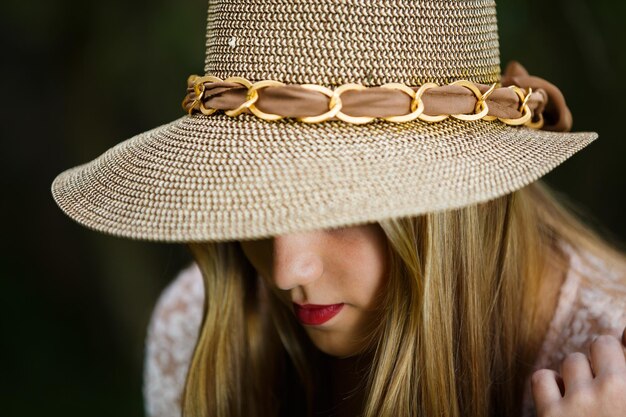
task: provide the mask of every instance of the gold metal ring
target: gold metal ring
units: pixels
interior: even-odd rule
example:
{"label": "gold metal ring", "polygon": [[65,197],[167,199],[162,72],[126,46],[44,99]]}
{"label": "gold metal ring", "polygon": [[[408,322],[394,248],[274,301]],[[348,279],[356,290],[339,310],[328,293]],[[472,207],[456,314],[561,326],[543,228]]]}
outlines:
{"label": "gold metal ring", "polygon": [[[457,119],[468,121],[473,121],[481,119],[488,115],[489,109],[487,104],[485,100],[483,100],[483,96],[479,89],[472,83],[466,80],[457,80],[449,85],[456,85],[464,87],[470,90],[474,95],[477,101],[475,107],[474,114],[452,114],[451,116]],[[477,110],[482,107],[481,111]]]}
{"label": "gold metal ring", "polygon": [[525,93],[525,97],[520,107],[520,109],[523,109],[524,106],[526,106],[530,98],[533,91],[531,87],[529,87],[527,93]]}
{"label": "gold metal ring", "polygon": [[284,86],[285,84],[281,82],[273,80],[264,80],[253,84],[248,87],[248,91],[246,97],[246,101],[243,103],[236,109],[225,112],[230,116],[236,116],[243,112],[247,108],[255,115],[265,120],[272,121],[282,119],[284,116],[276,114],[265,113],[256,107],[255,104],[259,97],[258,90],[270,86]]}
{"label": "gold metal ring", "polygon": [[[244,78],[238,77],[231,77],[224,80],[218,77],[212,76],[206,76],[200,77],[196,76],[193,80],[194,86],[194,90],[196,94],[196,98],[199,102],[199,109],[203,114],[208,115],[215,113],[219,109],[213,108],[209,108],[205,107],[202,96],[206,90],[206,86],[204,83],[208,82],[212,83],[223,82],[237,82],[242,84],[247,87],[251,86],[252,84]],[[198,89],[200,85],[202,86],[200,96],[198,93]]]}
{"label": "gold metal ring", "polygon": [[[502,87],[500,83],[493,83],[483,94],[480,90],[486,88],[479,84],[465,80],[459,80],[447,85],[455,85],[467,88],[475,95],[476,102],[473,114],[443,114],[432,116],[425,114],[425,104],[422,96],[430,89],[441,87],[435,83],[425,83],[418,88],[399,83],[388,83],[379,87],[383,88],[402,91],[411,98],[410,113],[401,115],[381,117],[385,121],[400,123],[412,121],[416,119],[431,123],[439,122],[451,117],[466,121],[470,121],[482,119],[488,121],[497,119],[506,124],[514,126],[523,125],[536,129],[541,129],[544,124],[544,118],[542,114],[531,111],[529,105],[533,93],[533,89],[529,87],[527,92],[518,86],[508,86],[518,95],[520,117],[516,119],[501,118],[489,115],[488,99],[495,90]],[[260,110],[255,104],[259,99],[260,89],[268,87],[283,87],[287,84],[273,80],[264,80],[254,84],[242,77],[230,77],[224,80],[214,76],[205,75],[201,77],[197,75],[190,75],[187,80],[187,94],[181,105],[190,115],[195,111],[199,111],[206,115],[214,114],[218,109],[204,107],[206,91],[211,88],[210,83],[231,82],[239,84],[247,89],[244,102],[235,109],[224,111],[228,116],[236,116],[249,109],[251,113],[260,118],[269,121],[283,119],[284,115],[266,113]],[[334,90],[323,86],[312,84],[299,85],[306,89],[318,92],[330,98],[328,111],[320,115],[295,118],[299,121],[309,123],[317,123],[335,118],[351,124],[364,124],[373,121],[377,117],[365,116],[356,117],[341,112],[343,105],[341,96],[344,92],[352,90],[365,90],[369,88],[361,84],[343,84]]]}
{"label": "gold metal ring", "polygon": [[516,119],[500,118],[498,119],[506,124],[514,126],[522,125],[528,122],[532,117],[532,113],[527,104],[523,104],[526,102],[525,92],[520,88],[516,86],[509,86],[508,88],[512,89],[518,96],[520,102],[523,106],[520,107],[519,111],[522,112],[522,116]]}
{"label": "gold metal ring", "polygon": [[[483,94],[481,100],[486,102],[489,96],[494,92],[498,85],[498,83],[493,83],[491,87]],[[483,120],[488,121],[493,121],[498,119],[498,116],[493,116],[487,115],[483,117]]]}
{"label": "gold metal ring", "polygon": [[[428,122],[432,123],[442,121],[448,118],[451,115],[442,115],[432,116],[422,113],[419,117],[419,119]],[[435,83],[426,83],[421,86],[416,93],[416,98],[417,96],[421,102],[421,98],[426,91],[430,89],[441,87]]]}
{"label": "gold metal ring", "polygon": [[203,97],[204,91],[205,93],[206,87],[204,81],[196,82],[194,86],[194,91],[196,95],[194,102],[194,107],[197,101],[199,109],[203,114],[208,115],[213,113],[218,109],[212,109],[204,107]]}
{"label": "gold metal ring", "polygon": [[393,89],[399,90],[404,92],[411,97],[411,106],[410,104],[411,113],[404,115],[383,117],[382,119],[391,122],[405,122],[412,121],[418,118],[423,112],[424,108],[424,104],[420,97],[417,96],[415,90],[403,84],[399,83],[388,83],[381,86],[382,88]]}
{"label": "gold metal ring", "polygon": [[[365,124],[373,121],[376,117],[363,116],[359,117],[351,116],[339,111],[336,115],[337,118],[343,121],[355,124]],[[331,98],[331,106],[337,102],[337,100],[341,100],[341,94],[347,91],[354,90],[365,90],[368,88],[361,84],[349,83],[341,86],[334,90],[336,98],[334,102]]]}
{"label": "gold metal ring", "polygon": [[493,83],[489,89],[483,94],[482,95],[479,101],[483,101],[486,102],[492,93],[495,91],[496,87],[496,83]]}
{"label": "gold metal ring", "polygon": [[199,109],[203,114],[208,115],[214,113],[217,109],[207,109],[204,105],[203,100],[203,95],[206,89],[205,82],[210,82],[223,81],[217,77],[209,76],[205,76],[201,77],[196,75],[191,75],[193,76],[188,77],[188,86],[193,88],[195,96],[193,100],[189,109],[189,113],[190,115],[195,108]]}
{"label": "gold metal ring", "polygon": [[543,114],[539,113],[538,116],[538,120],[535,122],[532,121],[532,117],[526,124],[524,125],[534,129],[540,129],[543,127],[544,123],[544,119]]}
{"label": "gold metal ring", "polygon": [[335,116],[342,108],[342,103],[338,93],[337,92],[323,86],[312,84],[305,84],[300,86],[309,90],[320,92],[330,98],[329,106],[329,110],[327,112],[317,116],[313,116],[301,117],[295,119],[306,123],[317,123],[328,120]]}

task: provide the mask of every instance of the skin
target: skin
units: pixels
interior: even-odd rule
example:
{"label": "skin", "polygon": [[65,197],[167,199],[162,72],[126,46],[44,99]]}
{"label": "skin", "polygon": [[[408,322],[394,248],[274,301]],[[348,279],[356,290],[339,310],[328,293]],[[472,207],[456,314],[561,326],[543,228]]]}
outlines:
{"label": "skin", "polygon": [[[322,351],[337,358],[332,367],[338,385],[334,391],[339,408],[337,415],[354,415],[363,399],[361,394],[348,399],[342,395],[357,384],[358,378],[353,361],[364,345],[363,340],[369,331],[379,305],[378,300],[387,279],[386,239],[381,227],[374,223],[336,229],[328,229],[278,236],[266,239],[241,241],[240,245],[245,255],[261,276],[289,295],[292,301],[301,304],[328,304],[345,303],[343,310],[325,324],[314,326],[303,325],[314,344]],[[537,370],[531,377],[532,391],[539,417],[565,416],[570,417],[626,417],[626,361],[622,344],[626,345],[626,333],[622,343],[612,335],[599,336],[591,345],[589,357],[582,353],[569,354],[562,363],[560,373],[547,369]],[[537,330],[544,333],[555,309],[563,272],[553,271],[555,279],[543,279],[544,306],[540,311],[542,325]]]}
{"label": "skin", "polygon": [[386,237],[377,223],[363,225],[283,235],[265,239],[241,241],[240,245],[244,253],[260,275],[281,290],[287,292],[293,302],[300,304],[315,304],[324,305],[345,303],[343,308],[337,315],[321,325],[303,325],[312,342],[322,351],[335,357],[350,357],[360,352],[364,346],[364,340],[370,329],[367,323],[372,323],[376,309],[380,307],[378,297],[384,288],[387,276]]}
{"label": "skin", "polygon": [[597,417],[611,417],[626,416],[626,362],[623,346],[626,346],[626,336],[622,335],[622,345],[616,337],[610,335],[600,335],[591,344],[589,357],[583,353],[577,352],[570,354],[562,361],[559,374],[555,370],[543,369],[536,371],[531,378],[532,389],[538,416],[543,417],[563,416],[572,417],[592,416]]}

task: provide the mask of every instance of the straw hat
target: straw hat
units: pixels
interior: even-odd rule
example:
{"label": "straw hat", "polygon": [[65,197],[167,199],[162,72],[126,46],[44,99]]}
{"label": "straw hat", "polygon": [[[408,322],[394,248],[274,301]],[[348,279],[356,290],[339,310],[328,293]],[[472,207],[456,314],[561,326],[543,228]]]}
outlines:
{"label": "straw hat", "polygon": [[190,76],[183,104],[186,113],[178,119],[119,143],[92,161],[63,172],[52,183],[52,194],[59,207],[71,218],[90,229],[127,238],[176,242],[236,240],[350,225],[465,206],[502,196],[535,181],[598,137],[594,132],[568,133],[572,119],[556,86],[527,74],[519,64],[512,64],[501,77],[495,3],[490,0],[440,1],[431,0],[341,1],[247,0],[243,3],[218,0],[209,3],[204,77]]}

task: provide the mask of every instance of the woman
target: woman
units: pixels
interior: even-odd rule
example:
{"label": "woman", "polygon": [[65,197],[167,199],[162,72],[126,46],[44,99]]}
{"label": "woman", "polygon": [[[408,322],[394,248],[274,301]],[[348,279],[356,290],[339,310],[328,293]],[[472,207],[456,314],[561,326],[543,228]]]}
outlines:
{"label": "woman", "polygon": [[[197,416],[349,415],[380,416],[514,416],[536,412],[541,416],[588,414],[589,407],[607,417],[624,415],[626,363],[617,338],[624,326],[624,257],[574,219],[537,180],[596,139],[595,132],[570,132],[572,117],[558,88],[513,64],[501,76],[495,4],[490,0],[364,2],[253,0],[244,2],[210,1],[204,77],[190,76],[183,108],[190,114],[124,141],[91,162],[60,173],[51,187],[56,202],[71,218],[95,230],[129,238],[187,243],[197,261],[170,288],[156,308],[148,342],[147,398],[149,414]],[[560,377],[545,370],[564,360],[558,354],[585,347],[586,340],[600,333],[611,333],[591,343],[590,362],[578,355],[566,357]]]}
{"label": "woman", "polygon": [[[624,355],[616,339],[591,341],[596,334],[620,334],[626,321],[626,259],[573,216],[540,180],[525,188],[492,201],[451,211],[352,227],[330,229],[231,243],[189,245],[198,265],[180,275],[161,299],[152,318],[146,374],[146,398],[153,415],[168,415],[165,407],[174,407],[182,390],[182,380],[171,381],[169,394],[162,384],[175,372],[186,374],[192,346],[197,335],[203,299],[202,275],[207,296],[202,327],[188,375],[184,397],[186,415],[278,415],[306,415],[309,406],[319,415],[351,416],[362,415],[487,415],[532,415],[534,409],[529,390],[531,373],[538,415],[552,415],[547,405],[562,406],[550,396],[563,379],[551,369],[560,370],[565,381],[566,406],[577,406],[555,415],[590,415],[567,390],[573,383],[598,384],[584,370],[590,366],[583,352],[594,346],[594,359],[618,369]],[[599,415],[621,415],[624,401],[598,397],[599,404],[614,404],[616,408]],[[302,308],[299,304],[342,304],[319,310]],[[166,343],[174,336],[182,347],[179,351]],[[188,320],[188,334],[180,333],[180,321]],[[168,357],[169,370],[162,367],[158,359]]]}

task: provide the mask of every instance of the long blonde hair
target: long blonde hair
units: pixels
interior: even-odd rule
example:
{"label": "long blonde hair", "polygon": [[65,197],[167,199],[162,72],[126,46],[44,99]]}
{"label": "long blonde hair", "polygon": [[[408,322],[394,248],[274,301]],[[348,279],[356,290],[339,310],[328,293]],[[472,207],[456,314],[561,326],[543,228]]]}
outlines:
{"label": "long blonde hair", "polygon": [[[564,272],[568,267],[567,258],[558,244],[563,241],[579,251],[586,251],[626,268],[626,256],[580,220],[573,205],[551,190],[540,180],[520,190],[488,202],[457,209],[378,222],[388,238],[389,276],[380,319],[371,339],[372,365],[364,384],[365,400],[363,417],[427,416],[457,417],[514,416],[519,413],[525,380],[540,346],[542,335],[537,332],[541,280],[546,276],[548,264]],[[187,417],[309,416],[320,395],[320,355],[291,313],[289,301],[260,279],[243,254],[237,242],[213,243],[189,243],[190,249],[203,274],[205,287],[204,319],[188,373],[183,399],[183,415]]]}

